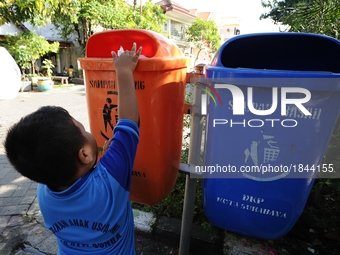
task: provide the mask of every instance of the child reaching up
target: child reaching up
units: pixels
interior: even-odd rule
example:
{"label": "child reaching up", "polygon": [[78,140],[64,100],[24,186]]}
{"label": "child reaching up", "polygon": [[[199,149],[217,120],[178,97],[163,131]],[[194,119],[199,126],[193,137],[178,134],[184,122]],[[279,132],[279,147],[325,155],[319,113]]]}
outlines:
{"label": "child reaching up", "polygon": [[113,51],[112,54],[118,86],[118,123],[114,130],[114,136],[104,146],[106,153],[97,163],[97,144],[93,136],[85,130],[82,124],[76,120],[63,108],[54,106],[45,106],[23,118],[9,129],[4,144],[7,156],[15,169],[23,175],[39,183],[37,190],[38,203],[44,219],[46,227],[55,234],[59,248],[58,255],[94,254],[98,255],[119,254],[126,255],[135,254],[134,237],[134,224],[132,210],[129,197],[132,169],[139,139],[138,120],[138,105],[134,85],[133,72],[137,64],[142,48],[137,49],[134,42],[131,51],[124,51],[119,57]]}

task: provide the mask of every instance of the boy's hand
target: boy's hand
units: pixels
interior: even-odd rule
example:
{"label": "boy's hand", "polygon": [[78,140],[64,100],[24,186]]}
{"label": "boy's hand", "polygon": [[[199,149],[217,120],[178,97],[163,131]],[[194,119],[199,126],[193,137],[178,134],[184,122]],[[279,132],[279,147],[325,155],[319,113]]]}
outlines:
{"label": "boy's hand", "polygon": [[142,48],[141,46],[136,52],[136,43],[133,44],[131,51],[125,51],[118,57],[116,53],[112,51],[112,55],[114,63],[114,68],[116,72],[116,78],[118,85],[118,115],[119,119],[129,119],[133,121],[137,124],[139,119],[137,98],[135,88],[135,84],[134,80],[133,73],[137,64]]}
{"label": "boy's hand", "polygon": [[118,58],[117,54],[113,51],[111,52],[113,59],[115,67],[116,72],[122,71],[124,70],[128,70],[132,72],[134,71],[138,61],[141,51],[142,51],[142,47],[140,47],[136,52],[136,43],[133,43],[133,45],[131,51],[126,50],[126,51],[122,53]]}

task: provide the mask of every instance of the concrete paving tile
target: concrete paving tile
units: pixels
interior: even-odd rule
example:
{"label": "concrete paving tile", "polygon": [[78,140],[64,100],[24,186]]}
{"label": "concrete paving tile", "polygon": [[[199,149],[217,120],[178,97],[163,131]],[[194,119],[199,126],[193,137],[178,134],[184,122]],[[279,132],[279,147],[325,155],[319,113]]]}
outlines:
{"label": "concrete paving tile", "polygon": [[[6,243],[0,243],[0,252],[2,252],[5,249]],[[31,255],[30,253],[29,255]],[[0,253],[1,254],[1,253]],[[16,255],[16,254],[15,254]],[[22,255],[22,254],[21,254]]]}
{"label": "concrete paving tile", "polygon": [[43,218],[41,213],[37,202],[37,198],[36,197],[33,203],[32,203],[27,212],[27,216],[28,215],[35,218],[38,223],[44,226],[45,226]]}
{"label": "concrete paving tile", "polygon": [[13,255],[32,255],[32,253],[30,252],[26,252],[22,250],[20,250]]}
{"label": "concrete paving tile", "polygon": [[23,205],[11,206],[2,207],[0,212],[0,216],[11,215],[16,215],[25,214],[27,211],[29,207],[29,205],[27,204]]}
{"label": "concrete paving tile", "polygon": [[[40,225],[37,225],[29,232],[26,240],[31,246],[36,248],[42,252],[47,252],[50,254],[55,252],[51,251],[57,247],[57,245],[56,240],[52,232],[45,228]],[[55,254],[58,250],[54,250],[56,251]]]}
{"label": "concrete paving tile", "polygon": [[4,157],[1,157],[0,160],[0,165],[3,164],[8,164],[9,162],[8,158],[5,156],[5,153],[3,153],[4,155]]}
{"label": "concrete paving tile", "polygon": [[39,251],[50,254],[57,254],[58,252],[58,248],[55,236],[52,234],[50,234],[46,239],[42,241],[39,245],[35,246]]}
{"label": "concrete paving tile", "polygon": [[0,198],[7,197],[11,197],[12,195],[18,187],[18,185],[10,184],[6,184],[8,185],[1,185],[0,188]]}
{"label": "concrete paving tile", "polygon": [[22,225],[23,223],[22,216],[13,216],[11,217],[10,218],[10,219],[7,225],[11,227],[18,226]]}
{"label": "concrete paving tile", "polygon": [[1,235],[4,229],[5,229],[7,225],[10,220],[11,216],[0,216],[0,233]]}
{"label": "concrete paving tile", "polygon": [[[10,162],[9,162],[2,164],[2,168],[6,169],[10,169],[8,170],[11,171],[16,172],[16,171],[12,165],[11,166]],[[4,155],[0,155],[1,156],[6,157]]]}
{"label": "concrete paving tile", "polygon": [[13,183],[17,183],[22,184],[30,183],[33,181],[29,179],[28,178],[21,175],[22,174],[16,173],[20,175],[15,179],[14,178]]}
{"label": "concrete paving tile", "polygon": [[36,190],[38,185],[38,183],[32,181],[29,189],[31,189],[34,190],[32,189]]}
{"label": "concrete paving tile", "polygon": [[19,183],[15,181],[12,182],[18,184],[18,188],[14,191],[11,197],[23,197],[26,193],[27,192],[30,185],[30,183]]}
{"label": "concrete paving tile", "polygon": [[14,171],[9,171],[8,174],[4,175],[6,176],[0,180],[0,185],[11,183],[18,178],[22,176],[18,173]]}
{"label": "concrete paving tile", "polygon": [[32,204],[36,196],[36,189],[28,189],[27,191],[22,198],[20,202],[20,204]]}
{"label": "concrete paving tile", "polygon": [[18,205],[20,202],[22,198],[20,197],[13,198],[11,197],[4,197],[6,198],[1,198],[0,201],[0,207],[15,205]]}
{"label": "concrete paving tile", "polygon": [[3,163],[2,165],[0,162],[0,179],[4,178],[11,170],[9,167],[5,167]]}

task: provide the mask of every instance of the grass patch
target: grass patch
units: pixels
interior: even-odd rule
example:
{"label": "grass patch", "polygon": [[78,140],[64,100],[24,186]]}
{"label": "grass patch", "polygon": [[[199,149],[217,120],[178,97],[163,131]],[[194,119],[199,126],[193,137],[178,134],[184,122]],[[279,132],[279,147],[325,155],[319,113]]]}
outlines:
{"label": "grass patch", "polygon": [[54,84],[53,88],[63,88],[72,87],[75,85],[71,83],[67,84]]}

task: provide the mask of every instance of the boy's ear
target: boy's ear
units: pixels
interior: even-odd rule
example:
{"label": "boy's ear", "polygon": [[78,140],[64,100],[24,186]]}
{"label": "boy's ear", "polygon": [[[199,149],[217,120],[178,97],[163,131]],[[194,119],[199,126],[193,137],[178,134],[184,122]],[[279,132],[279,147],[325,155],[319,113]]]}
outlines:
{"label": "boy's ear", "polygon": [[93,156],[89,147],[89,146],[84,145],[86,146],[83,146],[78,152],[78,157],[81,162],[81,163],[86,164],[91,163],[93,160]]}

